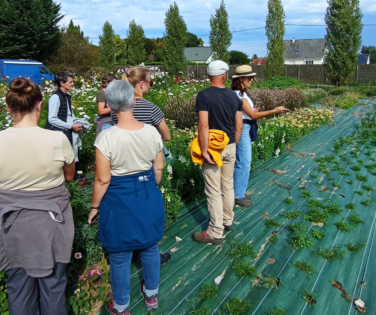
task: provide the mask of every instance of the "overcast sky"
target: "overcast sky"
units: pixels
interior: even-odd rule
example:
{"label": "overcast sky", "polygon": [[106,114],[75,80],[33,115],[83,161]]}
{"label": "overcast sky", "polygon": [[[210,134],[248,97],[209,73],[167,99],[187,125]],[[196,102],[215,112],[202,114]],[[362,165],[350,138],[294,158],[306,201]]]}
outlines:
{"label": "overcast sky", "polygon": [[[61,12],[65,15],[60,25],[67,25],[72,18],[75,24],[79,24],[84,32],[85,36],[89,36],[93,44],[98,44],[99,38],[102,32],[102,27],[106,20],[111,23],[115,32],[123,38],[127,37],[127,29],[131,20],[135,19],[136,23],[143,26],[146,36],[150,38],[162,37],[165,29],[164,23],[165,13],[174,0],[64,0],[61,4]],[[264,27],[267,13],[267,0],[254,1],[250,0],[224,0],[229,17],[230,30],[234,31]],[[206,46],[209,46],[208,36],[210,29],[209,18],[219,6],[221,0],[175,0],[187,25],[188,30],[204,40]],[[282,0],[286,16],[285,24],[323,25],[327,4],[326,0]],[[251,56],[256,53],[259,57],[266,55],[266,45],[267,40],[264,29],[234,33],[230,50],[240,50]],[[324,38],[326,31],[325,26],[286,26],[286,31],[284,39],[299,39]],[[360,4],[363,14],[363,24],[376,24],[376,0],[360,0]],[[364,45],[376,46],[376,26],[363,27],[362,40]]]}

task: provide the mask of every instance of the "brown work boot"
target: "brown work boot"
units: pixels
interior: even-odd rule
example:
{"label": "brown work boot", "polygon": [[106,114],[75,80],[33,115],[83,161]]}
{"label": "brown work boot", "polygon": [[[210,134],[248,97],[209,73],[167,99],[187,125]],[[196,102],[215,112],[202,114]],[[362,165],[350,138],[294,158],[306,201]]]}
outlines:
{"label": "brown work boot", "polygon": [[235,199],[235,204],[245,208],[250,208],[252,205],[252,201],[248,199],[244,198],[242,199]]}
{"label": "brown work boot", "polygon": [[83,179],[77,183],[77,185],[79,188],[83,188],[87,186],[90,186],[92,182],[93,181],[88,180],[85,178]]}
{"label": "brown work boot", "polygon": [[222,245],[223,243],[223,239],[221,238],[214,238],[210,236],[207,232],[208,231],[205,231],[201,232],[197,232],[192,235],[192,239],[197,242],[199,243],[203,243],[207,244],[210,243],[216,245]]}

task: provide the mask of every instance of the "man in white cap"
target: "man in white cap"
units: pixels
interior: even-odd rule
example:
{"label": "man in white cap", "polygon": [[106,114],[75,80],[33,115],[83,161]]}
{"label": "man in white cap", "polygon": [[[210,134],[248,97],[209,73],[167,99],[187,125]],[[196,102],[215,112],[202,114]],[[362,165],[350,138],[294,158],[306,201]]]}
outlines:
{"label": "man in white cap", "polygon": [[[192,234],[192,239],[200,243],[211,243],[217,245],[222,245],[222,241],[223,230],[229,231],[233,230],[232,224],[234,216],[233,208],[235,200],[234,193],[234,166],[236,159],[236,145],[240,138],[243,126],[242,115],[242,110],[243,106],[242,102],[233,91],[225,87],[224,83],[226,79],[229,66],[223,61],[218,60],[212,62],[208,65],[207,72],[210,78],[211,86],[207,89],[203,90],[198,93],[195,109],[199,116],[199,142],[201,153],[205,160],[202,169],[205,182],[208,208],[210,215],[209,225],[206,231]],[[220,169],[214,162],[208,151],[209,133],[210,129],[220,130],[226,133],[229,138],[229,142],[221,155],[223,165]]]}

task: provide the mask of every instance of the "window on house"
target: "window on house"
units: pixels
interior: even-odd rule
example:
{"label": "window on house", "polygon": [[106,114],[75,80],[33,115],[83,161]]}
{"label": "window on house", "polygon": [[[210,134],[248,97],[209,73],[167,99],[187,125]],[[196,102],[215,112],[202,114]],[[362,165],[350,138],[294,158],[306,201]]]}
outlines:
{"label": "window on house", "polygon": [[313,65],[313,60],[309,61],[306,61],[306,65]]}
{"label": "window on house", "polygon": [[295,50],[295,52],[299,52],[300,48],[298,47],[296,47]]}

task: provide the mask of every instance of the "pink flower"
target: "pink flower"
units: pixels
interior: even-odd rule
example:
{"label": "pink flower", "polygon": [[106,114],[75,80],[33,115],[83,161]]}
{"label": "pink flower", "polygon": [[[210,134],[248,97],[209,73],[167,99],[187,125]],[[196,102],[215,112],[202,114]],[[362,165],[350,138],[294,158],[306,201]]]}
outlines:
{"label": "pink flower", "polygon": [[82,258],[82,254],[79,252],[78,252],[74,254],[75,259],[81,259]]}
{"label": "pink flower", "polygon": [[90,276],[93,277],[95,275],[100,276],[101,274],[101,272],[99,270],[95,269],[94,269],[90,271]]}

